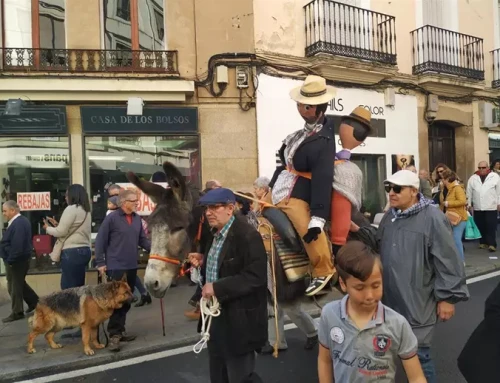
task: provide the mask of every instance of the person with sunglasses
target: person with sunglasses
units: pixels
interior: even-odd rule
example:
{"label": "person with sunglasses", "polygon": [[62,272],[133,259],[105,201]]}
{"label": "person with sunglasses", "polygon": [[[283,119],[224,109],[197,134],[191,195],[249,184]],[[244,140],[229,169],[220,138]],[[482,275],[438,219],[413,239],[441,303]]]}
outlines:
{"label": "person with sunglasses", "polygon": [[391,207],[380,223],[377,236],[383,269],[384,291],[383,303],[405,317],[409,322],[418,341],[418,355],[428,383],[436,383],[436,372],[430,353],[435,326],[438,320],[447,321],[454,315],[456,303],[467,300],[469,295],[465,280],[465,270],[453,237],[450,223],[444,214],[419,192],[420,182],[417,174],[407,170],[401,170],[389,177],[383,184],[389,196]]}
{"label": "person with sunglasses", "polygon": [[467,186],[467,191],[468,205],[473,210],[474,220],[481,234],[479,249],[487,249],[491,252],[495,252],[497,245],[496,239],[497,225],[497,212],[500,211],[500,177],[496,172],[491,171],[486,161],[481,161],[478,165],[478,169],[469,179]]}
{"label": "person with sunglasses", "polygon": [[439,163],[435,168],[432,174],[432,179],[434,182],[434,186],[432,190],[432,198],[435,204],[439,205],[440,198],[446,199],[447,195],[447,190],[443,183],[442,177],[442,173],[447,170],[452,170],[444,164]]}

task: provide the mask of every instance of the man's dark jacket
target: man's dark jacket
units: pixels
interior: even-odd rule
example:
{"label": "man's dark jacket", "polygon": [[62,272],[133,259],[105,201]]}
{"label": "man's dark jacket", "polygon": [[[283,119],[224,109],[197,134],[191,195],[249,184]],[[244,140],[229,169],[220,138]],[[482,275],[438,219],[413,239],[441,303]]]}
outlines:
{"label": "man's dark jacket", "polygon": [[[221,305],[221,315],[212,320],[210,335],[210,343],[222,353],[228,356],[241,355],[257,350],[264,346],[268,339],[267,322],[267,256],[261,236],[255,229],[247,223],[244,217],[236,216],[235,220],[229,230],[218,259],[219,274],[218,279],[214,284],[215,295]],[[203,280],[205,281],[207,257],[210,247],[206,251],[202,269]],[[201,331],[201,320],[198,325],[198,331]]]}
{"label": "man's dark jacket", "polygon": [[31,225],[28,219],[21,215],[13,221],[4,234],[0,243],[0,256],[6,263],[11,264],[26,261],[30,259],[33,246],[32,243],[32,234]]}
{"label": "man's dark jacket", "polygon": [[[325,117],[322,128],[319,132],[308,137],[302,142],[294,154],[292,162],[296,171],[311,173],[311,180],[304,177],[298,177],[293,189],[290,197],[302,200],[309,204],[312,216],[320,217],[326,220],[330,220],[330,211],[332,187],[334,171],[334,164],[336,151],[333,119],[329,117]],[[286,164],[284,153],[286,146],[284,143],[279,151],[279,154],[282,166],[278,166],[269,185],[272,188],[281,172],[286,168]]]}
{"label": "man's dark jacket", "polygon": [[468,383],[496,383],[500,381],[500,285],[499,283],[487,299],[486,298],[484,319],[474,331],[467,342],[458,359],[458,367]]}

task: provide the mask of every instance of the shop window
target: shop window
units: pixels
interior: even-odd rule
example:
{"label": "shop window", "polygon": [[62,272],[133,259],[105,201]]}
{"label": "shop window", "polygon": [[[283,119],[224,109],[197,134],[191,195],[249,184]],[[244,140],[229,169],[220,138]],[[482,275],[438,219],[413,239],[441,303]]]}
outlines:
{"label": "shop window", "polygon": [[375,215],[376,214],[382,212],[386,204],[386,195],[383,186],[383,181],[387,178],[386,163],[386,156],[378,154],[352,154],[351,160],[360,168],[363,174],[362,211],[364,213],[368,213],[372,221]]}
{"label": "shop window", "polygon": [[[126,176],[126,171],[132,171],[141,177],[149,181],[155,172],[162,171],[162,164],[166,161],[174,163],[185,177],[187,181],[199,187],[200,181],[199,143],[198,136],[150,136],[132,137],[128,136],[114,137],[92,137],[86,136],[85,141],[86,153],[87,189],[90,195],[92,208],[92,237],[94,243],[100,226],[106,215],[108,194],[107,189],[112,183],[128,183]],[[140,264],[147,264],[147,255],[143,251],[140,255]],[[140,211],[141,216],[149,213]]]}
{"label": "shop window", "polygon": [[[55,239],[47,235],[43,229],[43,218],[49,216],[59,220],[65,207],[65,193],[70,183],[70,172],[69,143],[67,137],[39,137],[7,138],[0,138],[0,194],[2,203],[8,200],[20,200],[22,209],[21,214],[27,217],[31,223],[34,249],[32,255],[29,273],[52,272],[60,272],[58,265],[52,262],[48,255],[52,250]],[[3,233],[7,227],[4,217],[0,217]],[[0,261],[0,275],[5,273],[4,265]]]}

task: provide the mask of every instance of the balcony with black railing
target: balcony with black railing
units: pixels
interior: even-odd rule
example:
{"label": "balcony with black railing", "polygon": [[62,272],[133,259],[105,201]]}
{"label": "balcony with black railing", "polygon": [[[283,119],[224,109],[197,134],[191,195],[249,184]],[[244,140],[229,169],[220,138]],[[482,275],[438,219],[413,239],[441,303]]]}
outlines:
{"label": "balcony with black railing", "polygon": [[80,49],[62,49],[2,48],[2,71],[42,72],[64,72],[75,73],[82,72],[86,73],[97,72],[121,72],[156,73],[178,75],[177,51],[158,51],[106,50]]}
{"label": "balcony with black railing", "polygon": [[305,54],[308,58],[319,53],[324,53],[395,65],[396,61],[396,44],[395,17],[329,0],[314,0],[305,6],[305,22],[306,44]]}
{"label": "balcony with black railing", "polygon": [[492,51],[490,53],[492,57],[492,66],[493,71],[492,76],[493,74],[492,85],[491,83],[492,88],[500,88],[500,48]]}
{"label": "balcony with black railing", "polygon": [[484,80],[484,64],[483,39],[432,26],[427,25],[411,32],[412,40],[413,70],[413,74],[416,75],[427,73],[436,73],[460,76],[476,80]]}

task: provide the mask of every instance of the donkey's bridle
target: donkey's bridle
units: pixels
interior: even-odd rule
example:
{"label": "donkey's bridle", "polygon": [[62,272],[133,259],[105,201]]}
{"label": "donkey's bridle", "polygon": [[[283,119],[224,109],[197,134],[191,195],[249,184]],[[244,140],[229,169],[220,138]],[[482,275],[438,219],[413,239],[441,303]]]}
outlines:
{"label": "donkey's bridle", "polygon": [[157,260],[172,264],[176,265],[180,265],[181,263],[181,261],[167,257],[158,255],[159,254],[151,254],[149,257],[149,259]]}

